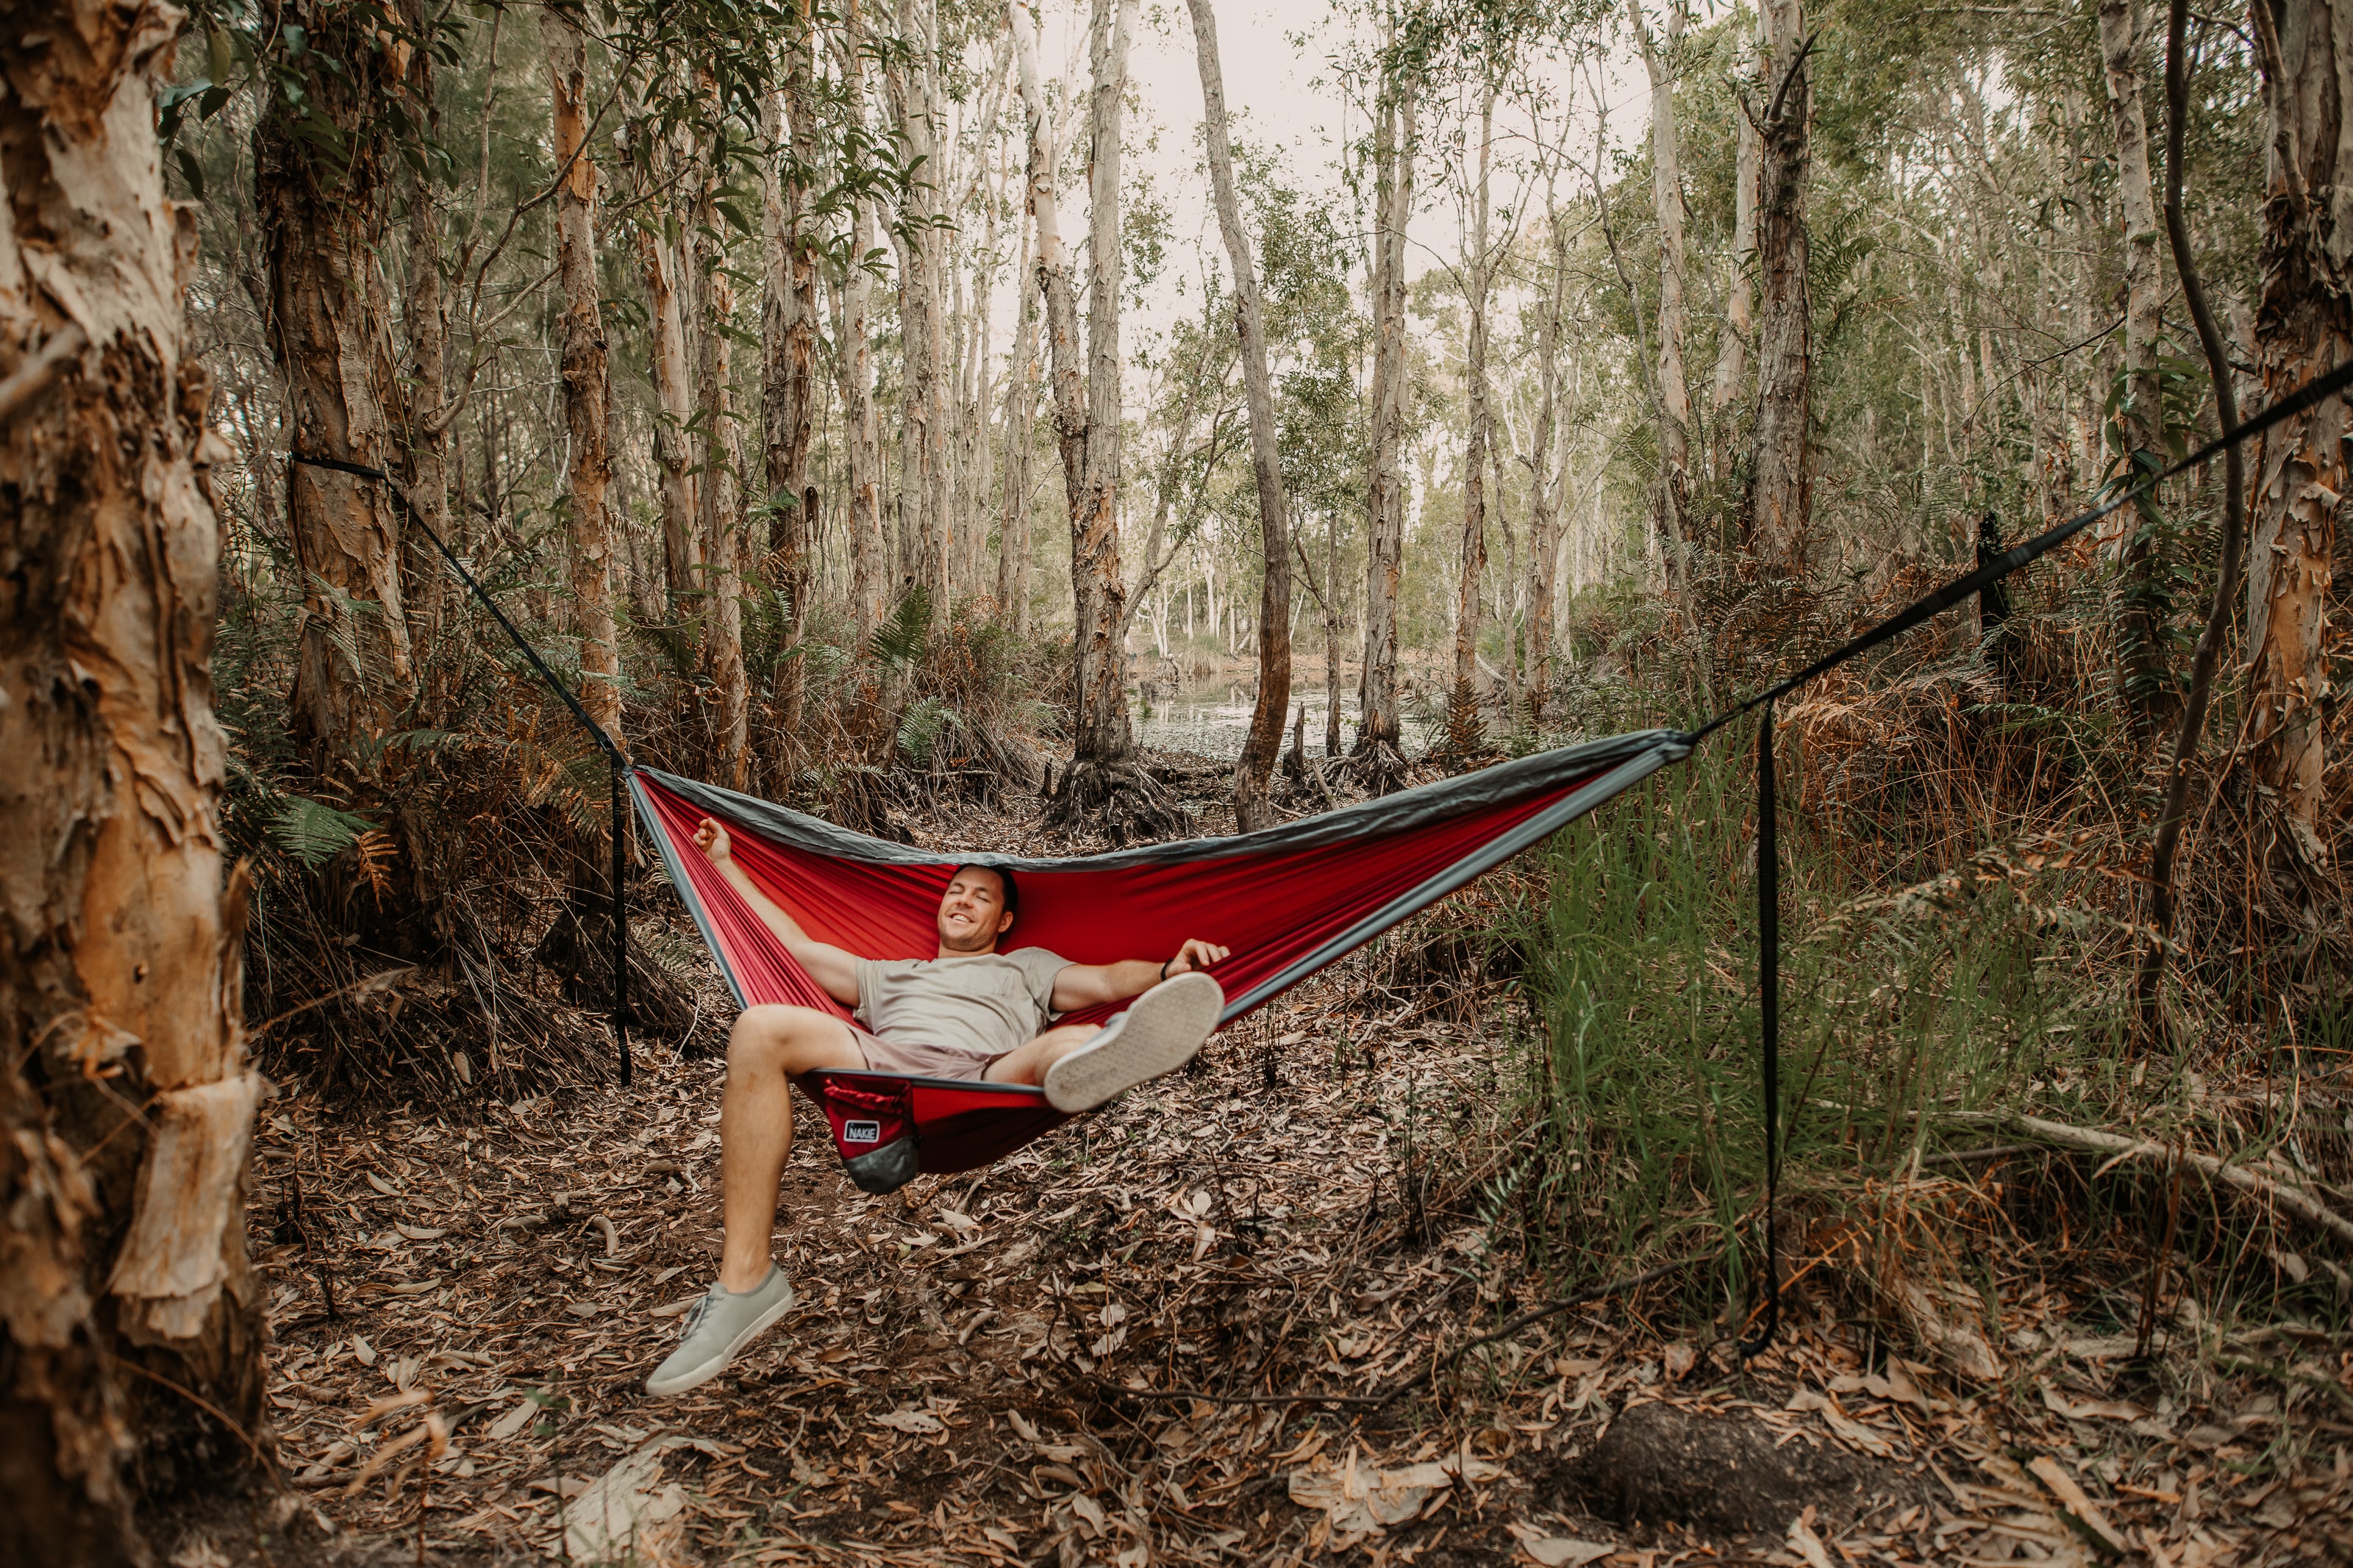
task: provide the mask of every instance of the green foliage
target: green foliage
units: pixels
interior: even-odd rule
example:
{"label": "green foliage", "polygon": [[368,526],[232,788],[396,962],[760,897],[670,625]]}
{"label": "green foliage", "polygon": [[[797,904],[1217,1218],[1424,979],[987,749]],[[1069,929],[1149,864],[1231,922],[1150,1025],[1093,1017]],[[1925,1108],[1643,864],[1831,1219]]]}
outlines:
{"label": "green foliage", "polygon": [[[1540,1028],[1527,1048],[1525,1090],[1540,1121],[1541,1168],[1525,1211],[1536,1248],[1645,1256],[1724,1247],[1726,1292],[1739,1294],[1739,1249],[1728,1244],[1753,1225],[1763,1185],[1762,1104],[1757,1050],[1752,758],[1721,745],[1704,752],[1553,841],[1539,899],[1522,908],[1512,939],[1530,958],[1526,984]],[[1936,1113],[2023,1105],[2039,1080],[2084,1071],[2109,1040],[2116,997],[2056,978],[2111,926],[2053,892],[2057,879],[1965,872],[1885,894],[1857,890],[1840,855],[1820,849],[1792,813],[1784,828],[1783,1055],[1784,1200],[1804,1206],[1809,1190],[1899,1170],[1936,1142]]]}
{"label": "green foliage", "polygon": [[286,795],[268,826],[269,840],[308,870],[315,871],[338,854],[353,846],[375,826],[366,817],[337,809],[304,796]]}

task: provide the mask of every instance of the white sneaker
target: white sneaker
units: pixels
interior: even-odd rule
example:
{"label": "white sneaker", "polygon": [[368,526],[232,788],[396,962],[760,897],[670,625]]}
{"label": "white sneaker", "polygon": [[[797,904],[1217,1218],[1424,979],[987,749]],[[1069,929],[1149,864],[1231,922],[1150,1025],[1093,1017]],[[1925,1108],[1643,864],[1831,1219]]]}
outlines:
{"label": "white sneaker", "polygon": [[733,1292],[715,1286],[688,1310],[679,1348],[649,1377],[646,1386],[649,1395],[665,1396],[685,1392],[719,1375],[749,1342],[782,1318],[795,1303],[795,1294],[782,1271],[773,1265],[762,1284],[745,1292]]}
{"label": "white sneaker", "polygon": [[1188,972],[1158,984],[1137,998],[1124,1013],[1112,1019],[1094,1037],[1050,1066],[1041,1085],[1050,1104],[1067,1114],[1093,1109],[1136,1085],[1176,1069],[1193,1058],[1217,1024],[1225,1001],[1221,986],[1207,974]]}

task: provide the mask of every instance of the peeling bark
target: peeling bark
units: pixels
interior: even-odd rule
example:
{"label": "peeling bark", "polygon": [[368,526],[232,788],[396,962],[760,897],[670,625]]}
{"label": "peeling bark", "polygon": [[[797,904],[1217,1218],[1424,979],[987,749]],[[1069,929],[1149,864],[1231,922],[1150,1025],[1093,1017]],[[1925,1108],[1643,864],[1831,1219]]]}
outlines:
{"label": "peeling bark", "polygon": [[[2265,801],[2263,817],[2277,824],[2273,853],[2279,861],[2317,869],[2327,858],[2320,830],[2329,680],[2324,644],[2340,506],[2350,484],[2344,446],[2353,432],[2344,400],[2333,399],[2264,433],[2255,464],[2244,648],[2249,649],[2248,732],[2254,780]],[[2333,8],[2260,0],[2251,9],[2261,46],[2271,146],[2262,252],[2263,294],[2255,322],[2255,347],[2267,402],[2281,399],[2312,378],[2353,358],[2353,112],[2345,84],[2353,79],[2353,23]]]}
{"label": "peeling bark", "polygon": [[[2098,25],[2117,164],[2116,184],[2124,231],[2120,237],[2124,275],[2126,396],[2118,410],[2128,478],[2136,479],[2164,466],[2162,396],[2156,373],[2165,289],[2158,263],[2158,223],[2154,204],[2139,49],[2143,33],[2137,0],[2101,0]],[[2162,584],[2154,498],[2117,515],[2114,538],[2118,580],[2116,626],[2117,692],[2135,735],[2146,742],[2167,721],[2174,707],[2173,688],[2164,640],[2171,606]]]}
{"label": "peeling bark", "polygon": [[148,1492],[183,1490],[241,1470],[249,1452],[211,1416],[132,1368],[185,1386],[266,1443],[258,1292],[245,1256],[240,1188],[258,1082],[242,1062],[239,990],[245,881],[223,877],[216,814],[226,757],[210,688],[219,545],[206,468],[227,447],[205,423],[207,381],[186,353],[180,291],[195,259],[195,212],[164,198],[153,118],[183,16],[164,5],[68,3],[0,12],[0,380],[32,374],[37,393],[0,415],[0,752],[16,760],[0,784],[0,1561],[123,1564],[148,1560],[131,1512],[132,1470]]}
{"label": "peeling bark", "polygon": [[1659,284],[1657,380],[1663,416],[1661,429],[1661,533],[1669,555],[1668,577],[1680,592],[1689,592],[1691,539],[1689,522],[1691,404],[1684,357],[1687,331],[1683,227],[1684,205],[1680,174],[1680,139],[1674,100],[1673,54],[1683,34],[1683,14],[1680,0],[1669,0],[1666,56],[1655,48],[1641,15],[1640,0],[1628,0],[1628,13],[1650,80],[1654,209],[1659,238]]}
{"label": "peeling bark", "polygon": [[1750,547],[1766,574],[1802,582],[1807,575],[1812,469],[1809,426],[1810,402],[1810,307],[1808,283],[1809,241],[1805,200],[1810,163],[1809,122],[1810,98],[1801,0],[1763,0],[1771,90],[1757,107],[1762,158],[1758,205],[1758,255],[1761,286],[1757,409],[1746,521]]}
{"label": "peeling bark", "polygon": [[1487,375],[1489,279],[1490,174],[1495,89],[1491,82],[1482,95],[1473,217],[1467,275],[1468,332],[1466,349],[1469,413],[1464,464],[1462,529],[1454,634],[1454,668],[1450,697],[1449,747],[1460,754],[1474,751],[1483,740],[1477,687],[1482,578],[1486,564],[1486,486],[1493,424]]}
{"label": "peeling bark", "polygon": [[1227,110],[1211,0],[1189,0],[1205,104],[1205,131],[1214,197],[1223,240],[1234,273],[1235,311],[1250,428],[1251,448],[1262,543],[1263,580],[1259,634],[1259,688],[1250,724],[1236,773],[1235,799],[1239,830],[1250,833],[1276,823],[1266,789],[1279,753],[1292,682],[1290,552],[1287,509],[1277,447],[1279,430],[1270,374],[1263,314],[1248,233],[1244,227],[1231,165]]}
{"label": "peeling bark", "polygon": [[1374,177],[1377,189],[1371,289],[1376,354],[1370,387],[1371,435],[1366,461],[1367,577],[1365,648],[1359,688],[1359,730],[1355,750],[1378,785],[1396,772],[1401,736],[1398,678],[1398,604],[1403,557],[1403,476],[1398,468],[1407,360],[1404,331],[1406,228],[1410,216],[1416,142],[1415,84],[1406,79],[1386,82],[1376,110]]}
{"label": "peeling bark", "polygon": [[601,319],[594,229],[597,173],[587,149],[587,62],[586,41],[572,13],[551,5],[540,14],[551,83],[559,277],[564,296],[561,371],[569,444],[568,567],[581,668],[580,701],[591,719],[617,742],[621,738],[620,667],[613,598],[613,531],[607,496],[612,470],[608,429],[611,397],[606,336]]}
{"label": "peeling bark", "polygon": [[[358,12],[312,0],[293,0],[281,21],[307,28],[311,46],[302,63],[307,100],[299,113],[278,93],[254,133],[255,188],[269,262],[269,336],[284,387],[293,450],[366,467],[400,468],[393,429],[404,421],[405,401],[389,353],[388,309],[376,257],[385,244],[389,217],[383,140],[368,130],[378,100],[397,89],[406,48],[361,19]],[[304,619],[290,704],[292,728],[316,773],[349,787],[371,776],[374,745],[414,691],[412,652],[403,596],[401,541],[391,494],[383,483],[311,466],[294,466],[288,476],[288,522],[304,589]],[[343,134],[331,143],[302,121],[315,113]]]}

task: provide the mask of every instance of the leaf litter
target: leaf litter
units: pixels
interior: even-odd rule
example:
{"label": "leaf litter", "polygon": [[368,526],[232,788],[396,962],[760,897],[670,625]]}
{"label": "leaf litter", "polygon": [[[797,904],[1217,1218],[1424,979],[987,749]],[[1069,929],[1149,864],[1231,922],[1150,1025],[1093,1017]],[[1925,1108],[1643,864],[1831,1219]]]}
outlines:
{"label": "leaf litter", "polygon": [[[285,1473],[323,1530],[313,1560],[404,1561],[416,1541],[437,1561],[758,1563],[1538,1563],[2138,1561],[2176,1568],[2288,1562],[2353,1535],[2353,1353],[2336,1333],[2227,1335],[2184,1314],[2172,1394],[2117,1398],[2115,1352],[2073,1323],[2031,1256],[1992,1259],[2003,1309],[1988,1326],[2013,1363],[2000,1384],[1904,1355],[1796,1289],[1778,1344],[1751,1363],[1675,1334],[1672,1279],[1532,1324],[1384,1404],[1377,1396],[1547,1293],[1495,1222],[1487,1185],[1516,1131],[1501,1064],[1514,1028],[1509,994],[1478,978],[1397,977],[1396,953],[1482,921],[1475,888],[1214,1040],[1194,1068],[1145,1087],[987,1171],[918,1181],[881,1199],[850,1186],[806,1106],[783,1190],[776,1249],[804,1303],[720,1379],[677,1400],[649,1400],[641,1380],[675,1343],[677,1317],[716,1270],[719,1062],[641,1050],[633,1092],[557,1091],[459,1121],[409,1111],[341,1118],[298,1096],[263,1128],[249,1207],[273,1339],[269,1400]],[[1599,1519],[1567,1478],[1629,1409],[1758,1422],[1772,1442],[1845,1454],[1876,1479],[1860,1509],[1799,1511],[1764,1534],[1713,1545],[1669,1522]],[[954,848],[1027,844],[1027,828],[985,822]]]}

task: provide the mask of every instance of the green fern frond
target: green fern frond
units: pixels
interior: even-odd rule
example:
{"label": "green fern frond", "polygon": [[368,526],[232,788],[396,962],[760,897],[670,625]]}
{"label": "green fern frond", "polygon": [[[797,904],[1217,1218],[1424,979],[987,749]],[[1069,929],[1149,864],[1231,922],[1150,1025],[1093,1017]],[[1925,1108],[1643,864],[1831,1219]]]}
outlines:
{"label": "green fern frond", "polygon": [[365,817],[343,812],[305,796],[289,795],[269,826],[268,835],[273,845],[312,872],[375,826]]}
{"label": "green fern frond", "polygon": [[889,617],[871,634],[868,649],[869,657],[875,662],[902,673],[920,660],[928,647],[933,609],[927,590],[918,586],[910,590]]}

